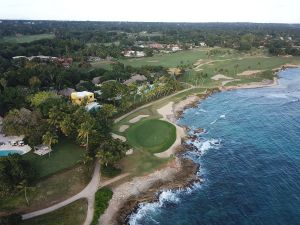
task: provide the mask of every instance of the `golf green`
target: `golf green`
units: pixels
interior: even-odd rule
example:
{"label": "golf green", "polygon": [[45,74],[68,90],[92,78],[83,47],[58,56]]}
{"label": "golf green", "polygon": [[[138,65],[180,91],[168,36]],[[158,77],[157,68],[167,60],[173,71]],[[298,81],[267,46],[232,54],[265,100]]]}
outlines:
{"label": "golf green", "polygon": [[174,143],[176,139],[176,127],[172,124],[165,121],[154,119],[147,119],[139,122],[131,126],[126,133],[127,133],[127,137],[129,142],[133,147],[145,149],[153,153],[156,153],[164,151],[170,147]]}

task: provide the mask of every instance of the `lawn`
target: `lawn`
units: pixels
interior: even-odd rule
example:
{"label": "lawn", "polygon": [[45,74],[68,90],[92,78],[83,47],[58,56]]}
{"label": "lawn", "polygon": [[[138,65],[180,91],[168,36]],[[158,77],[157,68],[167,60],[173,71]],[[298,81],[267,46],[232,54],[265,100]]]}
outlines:
{"label": "lawn", "polygon": [[27,194],[29,202],[29,207],[26,203],[24,196],[24,192],[20,192],[16,195],[0,198],[0,213],[28,212],[48,207],[56,203],[64,200],[76,194],[82,190],[89,182],[91,178],[93,170],[93,164],[87,165],[80,164],[67,170],[61,172],[47,178],[39,181],[38,183],[27,189]]}
{"label": "lawn", "polygon": [[53,147],[53,150],[50,155],[39,156],[31,152],[28,153],[23,157],[28,160],[32,163],[32,165],[37,169],[39,178],[54,174],[62,170],[67,169],[73,166],[79,162],[84,156],[85,150],[74,143],[70,140],[66,139],[62,139],[58,144]]}
{"label": "lawn", "polygon": [[29,35],[11,36],[7,36],[0,38],[0,42],[4,42],[21,43],[27,43],[39,40],[46,39],[52,39],[56,36],[53,34],[38,34],[34,35]]}
{"label": "lawn", "polygon": [[147,150],[152,153],[156,153],[161,152],[166,150],[175,142],[176,138],[176,129],[174,125],[165,121],[154,119],[150,119],[148,120],[143,120],[131,126],[126,133],[128,140],[129,144],[136,148],[142,148]]}
{"label": "lawn", "polygon": [[23,221],[21,225],[71,225],[82,225],[84,222],[86,217],[87,209],[87,201],[83,199],[80,199],[62,208],[47,214],[27,220]]}

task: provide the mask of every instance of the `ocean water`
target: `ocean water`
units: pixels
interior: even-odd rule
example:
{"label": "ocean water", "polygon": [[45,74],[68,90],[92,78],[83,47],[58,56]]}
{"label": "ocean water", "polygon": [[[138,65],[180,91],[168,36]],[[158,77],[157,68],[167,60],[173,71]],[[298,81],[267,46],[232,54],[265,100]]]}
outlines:
{"label": "ocean water", "polygon": [[141,204],[138,210],[129,217],[129,224],[134,225],[140,224],[145,225],[159,224],[166,225],[192,225],[196,224],[211,225],[229,225],[233,224],[250,225],[264,224],[269,225],[295,225],[300,224],[300,69],[290,69],[280,73],[279,85],[275,87],[230,91],[216,94],[201,102],[198,107],[186,110],[182,119],[178,123],[189,127],[193,130],[200,128],[204,128],[206,132],[202,134],[197,134],[197,140],[189,143],[195,147],[184,155],[190,158],[200,165],[199,174],[205,181],[183,190],[165,190],[159,196],[159,202]]}

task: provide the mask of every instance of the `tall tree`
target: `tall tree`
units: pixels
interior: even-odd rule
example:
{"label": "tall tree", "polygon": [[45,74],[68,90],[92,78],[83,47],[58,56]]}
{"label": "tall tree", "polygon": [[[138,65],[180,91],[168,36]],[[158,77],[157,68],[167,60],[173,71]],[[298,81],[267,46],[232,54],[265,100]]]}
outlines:
{"label": "tall tree", "polygon": [[89,119],[81,124],[79,129],[78,130],[78,138],[81,139],[85,139],[85,143],[86,143],[85,145],[87,152],[89,148],[88,149],[89,145],[88,147],[89,141],[89,135],[95,130],[93,130],[95,123],[96,122],[92,119]]}
{"label": "tall tree", "polygon": [[[58,136],[55,134],[49,131],[48,131],[42,136],[43,144],[46,145],[50,148],[51,148],[51,146],[57,143],[58,143]],[[50,153],[49,151],[49,155],[50,157]]]}

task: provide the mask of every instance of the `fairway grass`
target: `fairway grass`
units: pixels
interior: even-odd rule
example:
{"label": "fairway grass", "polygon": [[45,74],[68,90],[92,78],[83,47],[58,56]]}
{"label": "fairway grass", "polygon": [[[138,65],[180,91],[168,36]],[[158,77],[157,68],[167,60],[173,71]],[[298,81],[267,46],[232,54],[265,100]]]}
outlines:
{"label": "fairway grass", "polygon": [[128,129],[127,134],[128,141],[133,147],[138,148],[142,148],[147,150],[152,153],[157,153],[162,152],[166,150],[175,142],[176,138],[176,130],[175,126],[165,121],[154,119],[147,120],[143,120],[135,124]]}
{"label": "fairway grass", "polygon": [[11,36],[7,36],[0,38],[0,42],[4,42],[19,43],[28,43],[39,40],[46,39],[51,39],[55,38],[55,35],[53,34],[38,34],[36,35],[29,35]]}
{"label": "fairway grass", "polygon": [[87,201],[84,199],[80,199],[62,208],[47,214],[33,218],[28,220],[22,221],[21,225],[74,225],[81,225],[84,223],[87,211]]}

